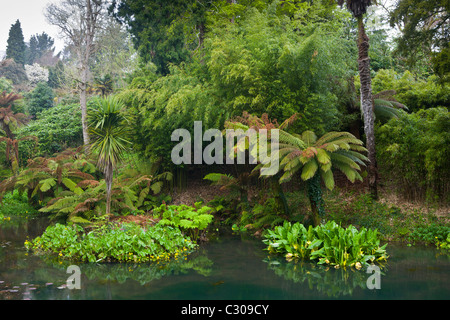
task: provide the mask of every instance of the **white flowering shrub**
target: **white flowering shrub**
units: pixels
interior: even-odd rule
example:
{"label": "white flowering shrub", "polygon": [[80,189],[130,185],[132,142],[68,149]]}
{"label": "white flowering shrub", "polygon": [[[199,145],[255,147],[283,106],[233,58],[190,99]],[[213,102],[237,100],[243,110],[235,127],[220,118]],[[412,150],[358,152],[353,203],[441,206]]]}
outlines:
{"label": "white flowering shrub", "polygon": [[25,68],[26,74],[31,85],[35,85],[40,82],[47,82],[48,80],[49,73],[48,69],[45,68],[36,63],[32,64],[34,65],[25,65]]}

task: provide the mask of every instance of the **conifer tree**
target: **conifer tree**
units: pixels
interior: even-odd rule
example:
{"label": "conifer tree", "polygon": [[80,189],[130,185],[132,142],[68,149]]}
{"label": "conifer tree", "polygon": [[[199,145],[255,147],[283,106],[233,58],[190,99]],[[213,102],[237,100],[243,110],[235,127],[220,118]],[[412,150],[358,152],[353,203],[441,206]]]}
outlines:
{"label": "conifer tree", "polygon": [[26,47],[22,30],[21,25],[18,19],[11,27],[9,33],[9,37],[7,43],[6,58],[11,58],[17,63],[23,65],[25,64],[25,53]]}

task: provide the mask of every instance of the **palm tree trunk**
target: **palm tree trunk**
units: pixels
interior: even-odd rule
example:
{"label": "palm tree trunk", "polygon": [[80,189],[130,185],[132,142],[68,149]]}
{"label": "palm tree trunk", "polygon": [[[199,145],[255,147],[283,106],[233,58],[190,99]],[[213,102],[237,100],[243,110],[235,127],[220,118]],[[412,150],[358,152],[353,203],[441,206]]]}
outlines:
{"label": "palm tree trunk", "polygon": [[362,15],[357,17],[358,21],[358,67],[360,76],[361,90],[361,111],[363,115],[364,123],[364,130],[366,137],[366,147],[368,150],[368,154],[369,162],[368,169],[369,189],[371,194],[374,199],[378,199],[377,183],[378,177],[375,146],[374,121],[374,104],[372,94],[370,70],[370,61],[368,52],[369,50],[369,39],[365,32],[365,30]]}
{"label": "palm tree trunk", "polygon": [[105,169],[105,173],[106,193],[106,215],[109,215],[111,211],[111,194],[113,175],[113,167],[111,162],[110,162],[106,165]]}

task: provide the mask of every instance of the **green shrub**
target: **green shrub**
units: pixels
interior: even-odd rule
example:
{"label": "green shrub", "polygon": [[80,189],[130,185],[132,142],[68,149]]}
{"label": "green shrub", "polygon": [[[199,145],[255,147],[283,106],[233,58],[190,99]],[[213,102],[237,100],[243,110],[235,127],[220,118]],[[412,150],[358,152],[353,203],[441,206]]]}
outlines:
{"label": "green shrub", "polygon": [[268,253],[283,254],[288,261],[300,259],[313,260],[318,262],[318,264],[328,264],[339,268],[354,267],[358,269],[376,261],[385,261],[388,257],[385,249],[387,244],[380,247],[380,243],[377,230],[362,228],[358,231],[354,226],[343,228],[333,221],[314,227],[310,226],[307,230],[303,224],[297,223],[292,224],[286,220],[282,226],[278,226],[271,230],[267,230],[263,241],[267,246]]}
{"label": "green shrub", "polygon": [[173,258],[177,259],[185,255],[195,248],[196,244],[182,234],[178,228],[159,225],[142,227],[134,223],[108,223],[89,231],[76,224],[70,225],[56,224],[48,227],[42,235],[30,241],[25,241],[25,246],[28,250],[32,250],[36,253],[44,253],[57,254],[62,258],[78,261],[89,262],[146,262],[150,261],[163,262]]}
{"label": "green shrub", "polygon": [[0,214],[3,214],[5,216],[15,216],[19,215],[23,216],[35,214],[39,212],[28,203],[27,197],[25,193],[19,193],[17,189],[13,192],[10,192],[5,194],[2,199],[0,206]]}
{"label": "green shrub", "polygon": [[38,114],[44,110],[48,109],[53,107],[54,99],[54,94],[52,88],[45,82],[39,82],[36,86],[34,90],[28,95],[28,110],[30,115],[36,118]]}
{"label": "green shrub", "polygon": [[81,121],[81,111],[79,105],[75,104],[69,104],[67,105],[58,105],[47,110],[42,111],[39,115],[38,119],[30,122],[27,125],[20,128],[17,133],[18,138],[29,136],[36,136],[38,140],[37,148],[34,147],[35,141],[22,141],[19,145],[20,158],[23,162],[22,165],[26,165],[26,160],[40,156],[51,156],[55,153],[60,152],[68,148],[73,148],[83,145]]}
{"label": "green shrub", "polygon": [[395,90],[395,97],[398,101],[407,106],[409,110],[415,112],[421,109],[425,109],[441,107],[447,107],[450,103],[450,92],[449,88],[450,84],[440,84],[437,76],[433,75],[425,79],[417,79],[413,74],[406,70],[403,74],[399,74],[395,71],[391,69],[380,69],[372,80],[372,89],[374,93],[377,93],[386,90]]}
{"label": "green shrub", "polygon": [[6,93],[8,93],[12,92],[13,88],[13,82],[8,79],[4,77],[0,77],[0,93],[6,91]]}

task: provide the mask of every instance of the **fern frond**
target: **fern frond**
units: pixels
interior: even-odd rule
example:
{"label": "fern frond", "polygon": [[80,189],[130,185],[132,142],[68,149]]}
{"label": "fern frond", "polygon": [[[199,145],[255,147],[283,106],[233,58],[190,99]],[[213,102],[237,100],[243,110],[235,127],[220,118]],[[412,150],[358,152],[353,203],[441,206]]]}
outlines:
{"label": "fern frond", "polygon": [[51,205],[43,208],[39,209],[40,212],[51,212],[68,213],[72,212],[75,207],[78,203],[79,199],[78,196],[74,196],[70,197],[65,197],[60,199]]}
{"label": "fern frond", "polygon": [[361,165],[365,166],[366,164],[365,162],[369,161],[368,157],[359,152],[354,151],[350,150],[339,150],[337,153],[347,157],[351,159],[355,162]]}
{"label": "fern frond", "polygon": [[323,165],[326,164],[330,162],[330,158],[329,154],[325,150],[318,148],[317,151],[317,159],[319,163]]}
{"label": "fern frond", "polygon": [[353,183],[357,177],[357,172],[354,168],[347,164],[339,162],[333,162],[333,167],[335,167],[343,173],[347,178],[347,179]]}
{"label": "fern frond", "polygon": [[92,186],[97,186],[99,183],[99,181],[95,180],[84,180],[80,181],[77,185],[78,187],[83,188],[84,188]]}
{"label": "fern frond", "polygon": [[301,177],[304,181],[311,179],[315,174],[319,166],[315,159],[312,159],[306,163],[303,167]]}
{"label": "fern frond", "polygon": [[76,194],[79,195],[83,193],[83,191],[79,186],[78,188],[77,184],[70,179],[68,178],[62,178],[62,183],[70,190]]}
{"label": "fern frond", "polygon": [[307,146],[311,146],[315,144],[317,140],[317,136],[316,135],[313,131],[307,130],[308,131],[304,131],[301,135],[301,139]]}
{"label": "fern frond", "polygon": [[375,109],[374,110],[375,115],[377,118],[386,119],[397,118],[399,117],[401,113],[400,110],[397,109],[389,106],[383,105],[377,105]]}
{"label": "fern frond", "polygon": [[331,169],[327,170],[322,170],[322,167],[320,171],[322,179],[327,189],[331,190],[330,191],[334,189],[335,183],[333,173]]}
{"label": "fern frond", "polygon": [[354,169],[359,170],[360,170],[360,166],[354,161],[350,158],[346,156],[343,154],[335,152],[335,153],[330,154],[330,156],[332,160],[333,165],[337,163],[342,163],[347,165]]}
{"label": "fern frond", "polygon": [[343,137],[347,138],[351,138],[356,139],[356,137],[350,133],[348,132],[340,132],[332,131],[334,132],[330,132],[326,133],[316,141],[316,145],[320,146],[327,143],[335,142],[335,140],[340,139],[344,138]]}
{"label": "fern frond", "polygon": [[40,191],[45,192],[52,188],[52,187],[56,185],[56,180],[53,178],[47,178],[47,179],[40,181]]}

